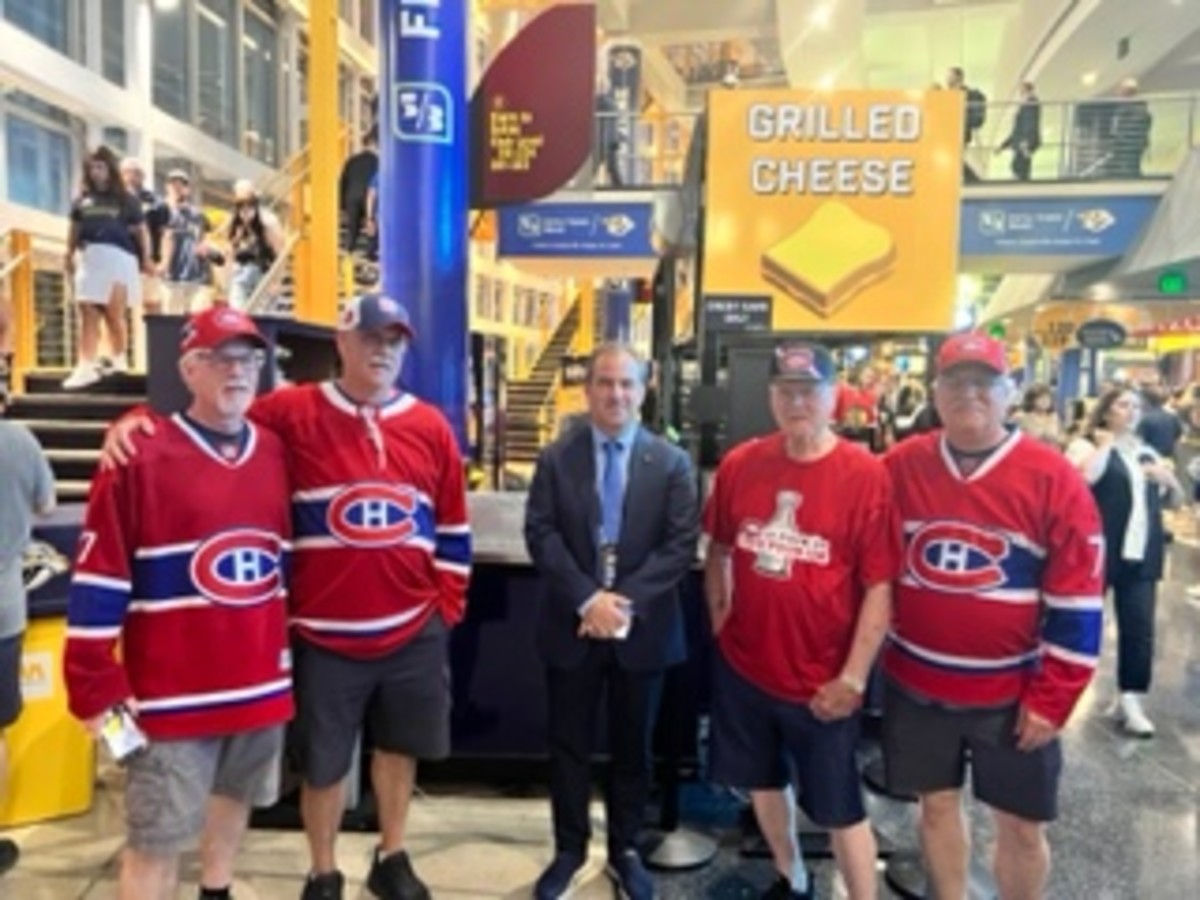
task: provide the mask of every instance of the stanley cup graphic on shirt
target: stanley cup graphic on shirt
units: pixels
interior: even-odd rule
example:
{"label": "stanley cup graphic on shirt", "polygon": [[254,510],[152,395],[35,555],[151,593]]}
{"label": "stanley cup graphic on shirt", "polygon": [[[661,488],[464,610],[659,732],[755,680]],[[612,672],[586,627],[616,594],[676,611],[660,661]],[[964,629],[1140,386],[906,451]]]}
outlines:
{"label": "stanley cup graphic on shirt", "polygon": [[755,560],[755,569],[765,575],[778,576],[791,572],[791,550],[799,540],[800,534],[795,525],[796,513],[803,500],[799,492],[789,491],[781,491],[777,494],[775,511],[769,522],[762,527],[758,535],[759,548]]}

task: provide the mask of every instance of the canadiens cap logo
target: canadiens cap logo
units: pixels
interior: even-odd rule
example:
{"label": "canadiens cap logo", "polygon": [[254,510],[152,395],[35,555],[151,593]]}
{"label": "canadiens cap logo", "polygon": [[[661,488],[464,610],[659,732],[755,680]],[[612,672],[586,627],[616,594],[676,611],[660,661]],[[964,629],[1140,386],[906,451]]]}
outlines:
{"label": "canadiens cap logo", "polygon": [[278,596],[283,586],[281,566],[281,549],[278,537],[268,532],[249,529],[240,529],[221,533],[203,542],[193,555],[190,564],[190,576],[196,588],[205,598],[218,605],[241,607],[254,606],[271,600]]}
{"label": "canadiens cap logo", "polygon": [[330,502],[327,514],[327,527],[334,537],[347,546],[370,548],[390,547],[407,542],[418,531],[415,518],[419,505],[417,492],[409,487],[380,483],[364,483],[351,486],[338,493]]}
{"label": "canadiens cap logo", "polygon": [[922,584],[931,588],[954,593],[973,593],[1001,588],[1006,582],[1006,574],[1001,564],[1010,552],[1010,540],[1002,534],[959,522],[934,522],[924,526],[915,533],[908,547],[908,571]]}

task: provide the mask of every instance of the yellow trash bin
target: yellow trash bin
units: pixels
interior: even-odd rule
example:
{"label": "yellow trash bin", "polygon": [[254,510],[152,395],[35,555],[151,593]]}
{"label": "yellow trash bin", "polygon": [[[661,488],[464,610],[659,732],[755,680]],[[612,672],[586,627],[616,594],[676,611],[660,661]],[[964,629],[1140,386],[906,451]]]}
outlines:
{"label": "yellow trash bin", "polygon": [[92,804],[95,769],[95,743],[81,724],[69,714],[62,671],[66,626],[65,617],[32,619],[25,636],[21,669],[21,683],[24,705],[20,718],[6,733],[9,756],[9,783],[5,798],[0,804],[0,827],[10,827],[86,812]]}

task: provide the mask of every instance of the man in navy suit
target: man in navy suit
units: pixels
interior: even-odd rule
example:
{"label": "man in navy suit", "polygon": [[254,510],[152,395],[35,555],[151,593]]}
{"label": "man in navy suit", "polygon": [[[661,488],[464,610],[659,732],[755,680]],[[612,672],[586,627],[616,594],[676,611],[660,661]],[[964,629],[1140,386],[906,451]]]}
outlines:
{"label": "man in navy suit", "polygon": [[678,587],[694,561],[699,527],[694,477],[686,454],[640,427],[637,415],[645,394],[645,365],[630,348],[617,344],[605,344],[591,354],[585,387],[590,419],[561,437],[542,452],[530,490],[525,528],[528,550],[545,583],[536,643],[546,664],[549,705],[550,781],[556,857],[534,886],[537,900],[563,897],[586,860],[589,837],[590,751],[601,699],[607,689],[607,719],[611,756],[611,777],[607,787],[608,875],[629,900],[652,900],[655,889],[633,845],[643,820],[650,779],[650,738],[665,670],[686,657]]}

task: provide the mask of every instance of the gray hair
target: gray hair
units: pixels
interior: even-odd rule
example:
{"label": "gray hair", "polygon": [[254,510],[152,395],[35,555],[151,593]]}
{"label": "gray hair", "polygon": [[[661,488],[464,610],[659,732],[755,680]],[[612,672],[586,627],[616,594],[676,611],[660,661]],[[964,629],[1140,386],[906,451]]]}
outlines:
{"label": "gray hair", "polygon": [[642,386],[646,385],[648,373],[648,368],[645,358],[631,345],[622,341],[605,341],[595,347],[589,356],[585,365],[585,382],[591,384],[596,366],[601,359],[609,356],[622,355],[626,356],[634,362],[638,379]]}

